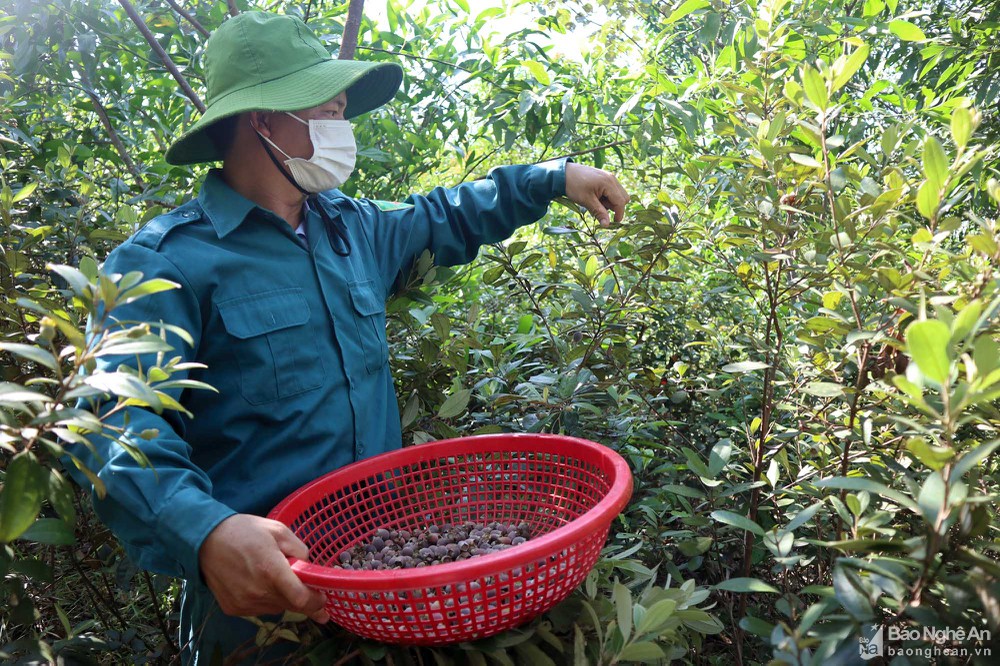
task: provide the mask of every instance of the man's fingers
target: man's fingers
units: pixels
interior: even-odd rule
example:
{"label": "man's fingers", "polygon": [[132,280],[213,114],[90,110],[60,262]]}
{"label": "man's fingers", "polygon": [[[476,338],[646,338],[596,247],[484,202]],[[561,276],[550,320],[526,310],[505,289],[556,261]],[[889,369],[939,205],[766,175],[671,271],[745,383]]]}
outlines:
{"label": "man's fingers", "polygon": [[594,197],[587,200],[584,204],[588,211],[597,218],[602,226],[607,227],[610,223],[610,218],[607,209],[602,204],[600,200]]}
{"label": "man's fingers", "polygon": [[274,535],[275,541],[283,554],[302,560],[308,561],[309,557],[309,549],[289,528],[279,523],[275,530]]}
{"label": "man's fingers", "polygon": [[620,223],[624,217],[625,207],[625,201],[619,197],[604,196],[600,201],[606,206],[604,207],[613,209],[614,213],[614,220],[615,224]]}
{"label": "man's fingers", "polygon": [[287,609],[312,616],[321,612],[325,604],[325,598],[323,594],[306,586],[295,574],[287,563],[283,561],[282,566],[276,568],[273,581],[275,591],[287,602]]}
{"label": "man's fingers", "polygon": [[[323,594],[306,586],[294,573],[288,563],[284,561],[277,567],[274,585],[280,596],[286,600],[288,609],[308,615],[316,622],[323,623],[329,619],[324,609],[325,603],[325,598]],[[308,561],[309,553],[308,547],[290,530],[282,524],[275,532],[275,540],[282,554],[302,560]]]}

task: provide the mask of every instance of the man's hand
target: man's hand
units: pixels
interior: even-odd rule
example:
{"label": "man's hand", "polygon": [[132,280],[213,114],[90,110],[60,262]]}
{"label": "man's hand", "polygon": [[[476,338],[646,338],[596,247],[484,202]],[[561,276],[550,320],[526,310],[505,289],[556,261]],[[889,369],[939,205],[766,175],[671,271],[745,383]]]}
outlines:
{"label": "man's hand", "polygon": [[329,619],[324,609],[324,596],[304,585],[291,569],[286,556],[308,560],[308,547],[280,522],[248,514],[236,514],[221,522],[204,541],[199,551],[199,563],[206,582],[218,601],[223,612],[232,616],[250,616],[278,613],[288,610],[309,615],[315,622],[324,623]]}
{"label": "man's hand", "polygon": [[571,162],[566,164],[566,196],[574,202],[583,206],[600,221],[601,225],[605,227],[610,226],[609,209],[613,209],[615,224],[619,223],[624,215],[624,208],[630,197],[614,175],[603,170]]}

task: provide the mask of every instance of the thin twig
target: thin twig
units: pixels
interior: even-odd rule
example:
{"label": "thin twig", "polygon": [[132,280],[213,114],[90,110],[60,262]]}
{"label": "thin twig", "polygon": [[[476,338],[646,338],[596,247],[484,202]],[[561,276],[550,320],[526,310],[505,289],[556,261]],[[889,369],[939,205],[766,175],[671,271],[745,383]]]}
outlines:
{"label": "thin twig", "polygon": [[344,666],[352,660],[360,655],[360,649],[356,649],[346,655],[333,664],[333,666]]}
{"label": "thin twig", "polygon": [[151,48],[159,57],[161,61],[178,83],[182,90],[194,104],[202,114],[207,109],[200,98],[189,85],[184,77],[168,55],[161,46],[129,0],[117,0],[144,37]]}
{"label": "thin twig", "polygon": [[208,30],[202,26],[197,19],[183,8],[174,0],[166,0],[167,3],[180,15],[185,19],[202,35],[207,38],[210,34]]}
{"label": "thin twig", "polygon": [[83,89],[90,99],[100,120],[112,143],[126,167],[142,188],[146,188],[146,184],[139,169],[131,158],[110,120],[105,107],[94,90],[84,67],[78,67],[77,71],[83,84]]}
{"label": "thin twig", "polygon": [[157,623],[165,639],[168,652],[168,657],[173,654],[179,651],[176,646],[173,633],[168,630],[166,621],[159,604],[159,600],[157,595],[150,575],[148,571],[142,569],[142,574],[151,600],[154,606],[154,612]]}
{"label": "thin twig", "polygon": [[342,60],[353,60],[358,44],[358,39],[363,11],[364,0],[350,0],[347,18],[342,36],[338,58]]}
{"label": "thin twig", "polygon": [[240,12],[236,4],[235,0],[227,0],[227,5],[230,15],[234,17],[239,15]]}
{"label": "thin twig", "polygon": [[[547,161],[559,159],[570,158],[595,152],[601,150],[627,144],[631,142],[630,140],[620,140],[590,148],[566,154],[556,157],[551,157],[540,161]],[[536,162],[533,164],[537,164],[541,162]]]}

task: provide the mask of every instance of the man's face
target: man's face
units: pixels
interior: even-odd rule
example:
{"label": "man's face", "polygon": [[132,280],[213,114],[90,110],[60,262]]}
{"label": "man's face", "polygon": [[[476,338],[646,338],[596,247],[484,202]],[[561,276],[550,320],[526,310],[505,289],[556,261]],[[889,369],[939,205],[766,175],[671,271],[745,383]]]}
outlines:
{"label": "man's face", "polygon": [[[283,112],[273,112],[268,115],[267,125],[270,131],[269,138],[290,156],[308,159],[312,157],[313,149],[307,125],[297,121]],[[344,120],[344,113],[347,103],[346,92],[342,92],[321,105],[298,111],[291,112],[303,121],[316,120]]]}

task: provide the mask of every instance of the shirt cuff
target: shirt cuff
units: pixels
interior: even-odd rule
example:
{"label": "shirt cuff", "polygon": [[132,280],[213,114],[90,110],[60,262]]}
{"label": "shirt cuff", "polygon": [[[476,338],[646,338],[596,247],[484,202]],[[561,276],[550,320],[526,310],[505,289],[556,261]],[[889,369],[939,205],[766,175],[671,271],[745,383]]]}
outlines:
{"label": "shirt cuff", "polygon": [[193,581],[200,580],[199,550],[206,537],[225,519],[238,512],[216,500],[209,494],[197,488],[185,488],[172,495],[165,503],[157,521],[158,534],[162,535],[163,542],[174,547],[175,557],[185,579]]}
{"label": "shirt cuff", "polygon": [[529,188],[530,193],[537,196],[541,199],[548,201],[566,195],[566,164],[572,161],[569,157],[546,161],[534,166],[534,172],[530,181]]}

